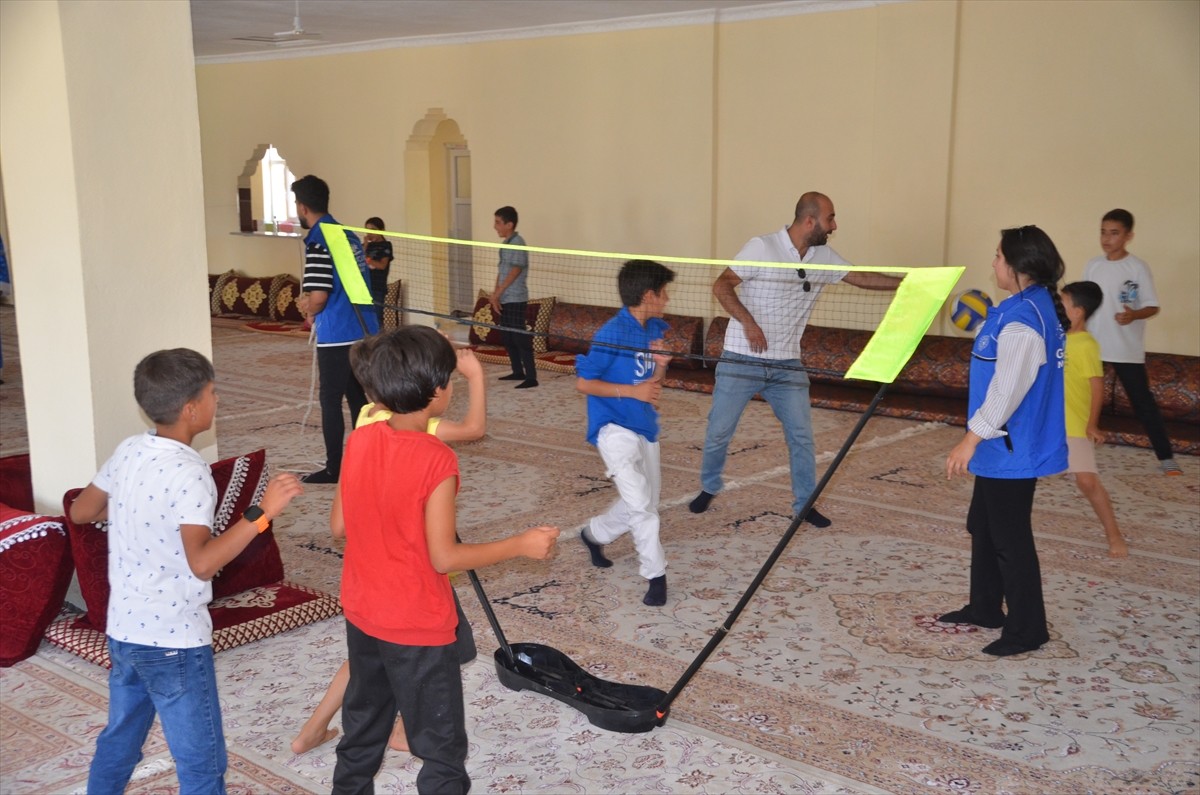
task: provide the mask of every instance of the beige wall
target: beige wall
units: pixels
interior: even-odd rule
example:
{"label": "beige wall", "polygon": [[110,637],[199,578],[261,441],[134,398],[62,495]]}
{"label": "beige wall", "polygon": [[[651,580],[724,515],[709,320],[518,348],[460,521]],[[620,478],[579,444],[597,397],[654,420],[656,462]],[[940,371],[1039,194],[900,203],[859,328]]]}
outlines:
{"label": "beige wall", "polygon": [[[859,265],[966,265],[963,284],[996,293],[988,268],[1000,227],[1035,222],[1052,234],[1068,263],[1068,278],[1079,278],[1085,259],[1096,254],[1098,217],[1113,206],[1127,206],[1139,219],[1135,252],[1151,262],[1165,306],[1147,334],[1150,349],[1200,355],[1197,315],[1200,197],[1200,43],[1200,4],[1186,0],[1123,2],[930,1],[742,22],[198,67],[210,272],[236,267],[251,273],[300,272],[298,249],[284,241],[236,237],[235,179],[256,144],[278,146],[296,174],[316,172],[332,183],[334,214],[352,225],[369,215],[406,218],[404,143],[430,108],[445,108],[472,150],[475,237],[490,241],[491,211],[503,203],[520,208],[524,235],[532,245],[697,257],[731,258],[747,238],[783,226],[800,191],[818,188],[835,198],[840,226],[834,245]],[[684,269],[672,310],[712,312],[702,269]]]}
{"label": "beige wall", "polygon": [[[66,489],[86,484],[121,439],[149,427],[132,398],[132,373],[137,361],[152,350],[185,345],[211,356],[211,336],[206,297],[204,237],[199,221],[202,189],[189,8],[186,3],[92,3],[7,0],[0,4],[0,158],[3,162],[9,251],[20,292],[16,310],[35,496],[39,509],[58,513]],[[215,437],[210,431],[196,440],[196,447],[215,458]]]}

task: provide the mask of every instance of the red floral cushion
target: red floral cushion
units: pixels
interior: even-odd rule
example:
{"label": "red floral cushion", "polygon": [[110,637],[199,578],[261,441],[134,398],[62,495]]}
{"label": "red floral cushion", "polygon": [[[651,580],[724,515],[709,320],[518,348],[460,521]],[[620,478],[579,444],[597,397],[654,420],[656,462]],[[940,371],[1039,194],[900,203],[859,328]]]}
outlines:
{"label": "red floral cushion", "polygon": [[[108,581],[107,532],[95,524],[77,525],[69,519],[69,507],[81,490],[73,489],[64,496],[64,510],[68,515],[66,522],[72,553],[87,611],[78,623],[104,632],[110,590]],[[214,520],[214,533],[219,534],[238,521],[245,509],[261,500],[268,479],[265,462],[265,449],[247,455],[223,460],[211,465],[217,492],[217,505]],[[283,579],[282,561],[272,529],[260,534],[233,560],[220,570],[213,580],[213,598],[217,599],[259,586],[275,583]]]}
{"label": "red floral cushion", "polygon": [[[499,315],[493,312],[486,295],[481,292],[475,306],[472,319],[484,325],[471,325],[468,339],[474,345],[503,346],[503,331],[486,326],[498,326],[500,322]],[[556,301],[553,297],[530,300],[527,305],[526,314],[526,329],[534,332],[533,349],[535,354],[545,353],[547,349],[547,335]]]}
{"label": "red floral cushion", "polygon": [[0,667],[7,667],[34,654],[47,628],[61,609],[71,577],[71,556],[61,517],[50,517],[19,510],[0,503]]}
{"label": "red floral cushion", "polygon": [[286,320],[300,322],[304,321],[304,316],[300,311],[296,303],[301,291],[301,285],[299,279],[290,274],[279,274],[271,280],[268,298],[269,317],[275,321]]}
{"label": "red floral cushion", "polygon": [[550,350],[572,353],[588,353],[591,340],[600,328],[620,311],[620,307],[606,307],[566,303],[559,303],[551,319],[548,344]]}
{"label": "red floral cushion", "polygon": [[273,306],[271,302],[271,293],[272,277],[258,278],[243,276],[234,276],[219,281],[212,296],[213,314],[263,317],[269,319],[273,317]]}

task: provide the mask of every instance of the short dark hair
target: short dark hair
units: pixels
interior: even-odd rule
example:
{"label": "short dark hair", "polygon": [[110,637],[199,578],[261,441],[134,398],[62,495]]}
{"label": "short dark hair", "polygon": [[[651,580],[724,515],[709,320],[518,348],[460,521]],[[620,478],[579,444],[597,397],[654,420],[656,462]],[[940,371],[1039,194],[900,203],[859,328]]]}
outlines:
{"label": "short dark hair", "polygon": [[1110,211],[1103,216],[1102,221],[1112,221],[1120,224],[1128,231],[1132,231],[1134,227],[1134,217],[1129,211],[1118,208]]}
{"label": "short dark hair", "polygon": [[1089,319],[1101,305],[1103,301],[1103,290],[1097,283],[1090,281],[1079,281],[1066,284],[1061,288],[1061,293],[1070,296],[1074,304],[1084,311],[1085,320]]}
{"label": "short dark hair", "polygon": [[807,217],[811,217],[819,219],[822,199],[829,201],[828,197],[821,193],[812,191],[803,194],[798,200],[795,209],[794,220],[800,221]]}
{"label": "short dark hair", "polygon": [[377,402],[396,414],[408,414],[428,407],[438,388],[446,388],[457,365],[457,355],[448,340],[432,327],[414,325],[402,327],[377,336],[376,341],[369,350],[368,378]]}
{"label": "short dark hair", "polygon": [[657,293],[667,284],[673,281],[675,277],[674,271],[656,262],[648,260],[630,260],[623,265],[618,274],[618,288],[623,306],[634,307],[641,305],[647,290]]}
{"label": "short dark hair", "polygon": [[[350,347],[349,358],[352,374],[362,387],[368,399],[372,402],[376,401],[374,390],[371,384],[370,363],[371,354],[379,335],[370,335],[359,340]],[[353,419],[357,422],[357,418]]]}
{"label": "short dark hair", "polygon": [[515,229],[518,223],[518,213],[516,209],[511,206],[503,206],[495,211],[494,215],[504,223],[511,223]]}
{"label": "short dark hair", "polygon": [[312,211],[323,215],[328,212],[330,193],[327,183],[318,177],[310,174],[298,179],[292,183],[291,188],[297,202],[303,204]]}
{"label": "short dark hair", "polygon": [[215,373],[212,365],[206,357],[196,351],[184,348],[155,351],[143,358],[134,369],[134,395],[139,406],[156,425],[169,425],[177,421],[184,406],[190,401],[198,397],[208,384],[215,380]]}
{"label": "short dark hair", "polygon": [[384,222],[380,217],[372,216],[364,221],[364,227],[370,227],[382,231],[387,230]]}

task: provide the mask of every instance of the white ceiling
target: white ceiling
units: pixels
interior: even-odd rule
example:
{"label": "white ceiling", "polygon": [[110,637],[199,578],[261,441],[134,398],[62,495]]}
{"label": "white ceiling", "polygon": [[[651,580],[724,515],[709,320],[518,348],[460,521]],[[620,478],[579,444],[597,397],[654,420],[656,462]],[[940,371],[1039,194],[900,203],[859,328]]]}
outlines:
{"label": "white ceiling", "polygon": [[896,0],[794,0],[774,3],[761,0],[300,0],[299,9],[302,30],[320,35],[319,39],[284,46],[233,40],[237,37],[292,31],[296,8],[295,0],[190,0],[195,56],[199,62],[269,59],[328,52],[451,43],[488,38],[523,38],[542,35],[560,35],[606,29],[705,23],[713,20],[773,16],[876,5]]}

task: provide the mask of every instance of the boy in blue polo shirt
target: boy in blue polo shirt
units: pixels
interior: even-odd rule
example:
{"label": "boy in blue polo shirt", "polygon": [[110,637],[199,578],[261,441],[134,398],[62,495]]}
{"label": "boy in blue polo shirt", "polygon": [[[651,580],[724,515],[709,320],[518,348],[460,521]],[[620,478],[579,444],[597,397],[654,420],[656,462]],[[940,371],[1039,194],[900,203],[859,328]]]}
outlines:
{"label": "boy in blue polo shirt", "polygon": [[639,573],[650,582],[643,603],[650,606],[666,605],[666,557],[660,541],[658,507],[661,480],[657,405],[670,355],[664,352],[662,340],[669,325],[661,318],[668,300],[667,285],[674,280],[674,271],[648,259],[626,261],[618,275],[618,289],[624,307],[594,335],[589,352],[576,360],[577,390],[588,396],[588,442],[596,446],[619,495],[607,512],[591,519],[580,535],[594,566],[606,568],[613,564],[603,553],[603,546],[630,531],[639,556]]}

